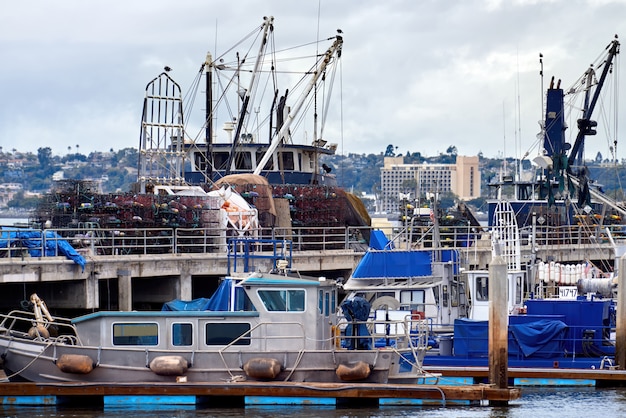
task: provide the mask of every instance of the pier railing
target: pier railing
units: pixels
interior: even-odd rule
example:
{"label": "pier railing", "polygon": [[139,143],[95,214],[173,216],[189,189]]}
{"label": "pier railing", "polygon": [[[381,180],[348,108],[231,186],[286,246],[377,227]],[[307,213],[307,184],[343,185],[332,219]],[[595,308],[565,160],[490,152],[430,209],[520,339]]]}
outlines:
{"label": "pier railing", "polygon": [[[0,228],[0,257],[17,257],[22,258],[35,250],[46,256],[56,256],[63,255],[58,244],[64,241],[80,252],[94,256],[103,255],[190,253],[208,253],[227,254],[228,238],[257,238],[291,241],[293,251],[322,250],[342,250],[365,251],[368,247],[371,227],[357,226],[346,227],[262,228],[242,231],[229,228],[146,228],[112,229],[100,228],[28,230],[36,233],[27,239],[11,235],[6,227]],[[613,247],[616,241],[622,241],[626,236],[626,227],[593,227],[583,226],[554,227],[544,226],[520,230],[520,247],[552,248],[571,246],[592,251],[604,245]],[[434,248],[436,236],[441,247],[462,249],[466,250],[480,248],[487,251],[491,245],[489,231],[485,228],[466,226],[442,226],[436,235],[431,225],[404,229],[381,228],[391,238],[394,248]],[[11,230],[24,231],[13,227]]]}

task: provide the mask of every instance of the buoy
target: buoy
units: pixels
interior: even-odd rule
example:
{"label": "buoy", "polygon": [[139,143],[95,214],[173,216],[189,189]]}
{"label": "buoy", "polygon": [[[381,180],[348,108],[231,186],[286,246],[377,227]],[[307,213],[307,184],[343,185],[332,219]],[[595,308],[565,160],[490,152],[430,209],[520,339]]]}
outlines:
{"label": "buoy", "polygon": [[175,376],[182,375],[187,372],[188,366],[188,362],[184,357],[180,356],[158,356],[151,361],[149,367],[155,374],[166,376]]}
{"label": "buoy", "polygon": [[70,354],[63,354],[57,359],[56,364],[59,369],[63,372],[67,373],[82,374],[87,374],[92,371],[94,366],[93,361],[90,357],[86,355]]}
{"label": "buoy", "polygon": [[270,380],[276,378],[283,368],[281,363],[277,360],[272,358],[252,358],[245,363],[243,367],[244,372],[251,378]]}
{"label": "buoy", "polygon": [[357,362],[349,365],[341,364],[337,367],[336,371],[336,375],[343,381],[354,381],[366,379],[370,375],[371,367],[366,363],[362,361]]}
{"label": "buoy", "polygon": [[44,326],[40,324],[34,326],[29,329],[28,334],[31,339],[38,339],[36,338],[48,339],[50,336],[48,329]]}

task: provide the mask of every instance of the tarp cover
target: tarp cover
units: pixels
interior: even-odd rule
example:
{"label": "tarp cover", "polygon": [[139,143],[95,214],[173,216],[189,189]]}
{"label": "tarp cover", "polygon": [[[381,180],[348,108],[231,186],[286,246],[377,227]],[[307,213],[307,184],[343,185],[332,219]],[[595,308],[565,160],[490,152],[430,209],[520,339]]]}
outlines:
{"label": "tarp cover", "polygon": [[224,279],[221,283],[211,298],[200,298],[188,301],[177,299],[165,303],[162,308],[162,311],[229,311],[229,303],[232,285],[232,279]]}
{"label": "tarp cover", "polygon": [[564,336],[567,326],[564,322],[556,320],[540,320],[523,324],[513,324],[509,325],[509,329],[519,346],[524,356],[528,357],[532,356],[549,358],[563,353],[563,348]]}
{"label": "tarp cover", "polygon": [[370,237],[370,247],[375,250],[379,250],[392,249],[394,248],[393,243],[389,241],[389,240],[382,230],[372,230]]}
{"label": "tarp cover", "polygon": [[[563,354],[564,336],[567,325],[559,320],[538,320],[530,322],[515,324],[509,324],[509,355],[516,355],[516,343],[524,357],[545,358],[552,358]],[[489,353],[488,345],[489,334],[488,321],[479,321],[467,319],[455,319],[454,324],[454,355],[466,357],[487,357]]]}
{"label": "tarp cover", "polygon": [[27,249],[31,257],[42,257],[42,252],[44,256],[55,256],[62,255],[73,261],[80,266],[83,271],[86,263],[84,257],[77,252],[72,246],[55,232],[49,230],[45,230],[43,236],[45,239],[45,245],[42,251],[42,232],[38,230],[13,228],[3,228],[0,232],[0,248],[7,248],[11,246],[23,247]]}
{"label": "tarp cover", "polygon": [[[433,250],[397,250],[381,251],[369,250],[363,257],[353,272],[351,277],[363,279],[370,278],[402,278],[432,276],[433,272],[432,270]],[[453,250],[440,250],[442,262],[454,261],[458,260],[458,253]]]}

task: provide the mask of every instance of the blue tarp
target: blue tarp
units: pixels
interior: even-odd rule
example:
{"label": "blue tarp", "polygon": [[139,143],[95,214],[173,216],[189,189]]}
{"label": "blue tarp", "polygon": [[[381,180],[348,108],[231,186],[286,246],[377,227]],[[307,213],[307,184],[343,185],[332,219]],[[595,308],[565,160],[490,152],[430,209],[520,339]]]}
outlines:
{"label": "blue tarp", "polygon": [[370,334],[365,323],[356,324],[352,324],[352,321],[362,322],[368,320],[371,307],[370,303],[365,299],[361,297],[353,297],[355,298],[345,300],[341,305],[341,308],[345,318],[349,321],[345,331],[346,337],[366,337],[364,338],[346,338],[346,349],[371,349],[371,345]]}
{"label": "blue tarp", "polygon": [[372,249],[377,250],[393,249],[394,247],[392,242],[391,244],[389,240],[386,236],[383,231],[379,230],[372,230],[370,236],[370,243],[369,245]]}
{"label": "blue tarp", "polygon": [[232,279],[224,279],[211,298],[200,298],[188,301],[177,299],[165,303],[162,308],[162,311],[229,311],[229,303],[232,286]]}
{"label": "blue tarp", "polygon": [[[7,248],[10,246],[26,247],[31,257],[42,257],[42,232],[38,230],[24,229],[3,228],[0,232],[0,248]],[[84,272],[85,262],[84,257],[77,252],[72,246],[55,232],[49,230],[45,230],[43,236],[45,239],[45,246],[43,249],[43,256],[52,256],[63,255],[72,260],[81,267]]]}
{"label": "blue tarp", "polygon": [[[519,348],[524,357],[545,358],[550,358],[563,355],[564,349],[564,336],[567,326],[563,321],[549,319],[515,324],[509,324],[509,355],[516,355]],[[487,357],[489,353],[488,342],[489,336],[488,321],[481,321],[466,319],[455,319],[454,324],[454,355],[462,357]]]}
{"label": "blue tarp", "polygon": [[563,353],[564,337],[567,326],[564,322],[556,320],[540,320],[524,324],[513,324],[509,325],[509,329],[519,346],[524,356],[528,357],[532,356],[549,358],[555,355]]}
{"label": "blue tarp", "polygon": [[[391,250],[387,251],[367,251],[353,272],[351,277],[356,278],[401,278],[430,276],[433,274],[432,269],[432,264],[434,255],[432,250]],[[456,260],[458,260],[458,251],[446,249],[448,250],[440,250],[442,262],[452,261],[456,269]]]}

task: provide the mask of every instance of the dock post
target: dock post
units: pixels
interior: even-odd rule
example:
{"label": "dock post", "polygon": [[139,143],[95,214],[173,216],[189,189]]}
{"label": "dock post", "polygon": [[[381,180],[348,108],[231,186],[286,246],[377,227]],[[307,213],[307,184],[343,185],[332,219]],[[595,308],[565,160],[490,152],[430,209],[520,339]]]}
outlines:
{"label": "dock post", "polygon": [[117,273],[118,277],[118,301],[119,307],[117,308],[121,311],[132,311],[132,282],[131,271],[123,269],[118,269]]}
{"label": "dock post", "polygon": [[623,314],[626,312],[626,255],[622,255],[619,260],[618,269],[619,267],[617,291],[617,299],[616,334],[616,341],[615,358],[618,368],[622,370],[626,369],[626,315]]}
{"label": "dock post", "polygon": [[[489,266],[489,283],[488,287],[489,295],[489,383],[500,389],[504,389],[508,387],[508,315],[507,292],[507,265],[503,258],[499,255],[494,255]],[[507,405],[508,401],[493,401],[499,405]]]}

